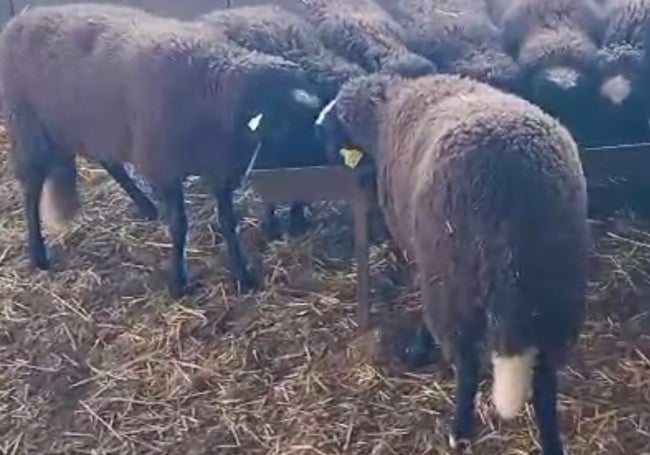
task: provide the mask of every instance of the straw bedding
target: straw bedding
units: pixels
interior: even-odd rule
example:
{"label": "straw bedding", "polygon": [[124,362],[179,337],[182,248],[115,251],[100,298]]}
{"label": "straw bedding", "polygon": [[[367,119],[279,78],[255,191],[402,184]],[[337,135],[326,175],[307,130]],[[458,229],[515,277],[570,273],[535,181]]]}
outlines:
{"label": "straw bedding", "polygon": [[[52,273],[28,271],[21,197],[9,163],[7,134],[0,129],[0,453],[6,454],[394,454],[447,454],[446,430],[454,391],[450,369],[442,364],[417,372],[404,370],[396,354],[417,315],[418,296],[405,271],[398,269],[387,244],[372,245],[373,330],[360,334],[354,319],[356,275],[352,258],[351,217],[343,204],[317,205],[317,229],[298,241],[264,244],[257,219],[262,206],[251,191],[242,192],[239,201],[245,245],[265,277],[265,290],[253,296],[237,297],[230,287],[222,245],[214,243],[213,208],[210,197],[196,184],[188,191],[191,231],[188,252],[189,265],[201,284],[196,295],[175,302],[168,297],[164,280],[169,241],[163,223],[138,221],[129,200],[103,172],[84,162],[81,167],[82,213],[63,236],[49,238],[57,265]],[[589,316],[579,349],[561,376],[560,414],[570,454],[641,454],[650,450],[650,226],[622,217],[595,228]],[[475,454],[535,454],[531,408],[512,424],[498,424],[487,400],[488,384],[482,384]]]}

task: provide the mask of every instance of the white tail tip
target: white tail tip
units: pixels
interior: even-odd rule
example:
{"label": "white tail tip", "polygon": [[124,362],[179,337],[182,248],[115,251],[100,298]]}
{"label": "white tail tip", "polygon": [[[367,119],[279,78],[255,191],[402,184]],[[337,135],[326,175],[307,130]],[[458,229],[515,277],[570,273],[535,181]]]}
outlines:
{"label": "white tail tip", "polygon": [[507,357],[493,353],[492,358],[494,379],[492,395],[494,404],[498,414],[502,419],[507,420],[513,419],[518,415],[525,403],[530,397],[532,393],[532,388],[533,370],[537,355],[537,349],[533,348],[526,350],[523,354]]}
{"label": "white tail tip", "polygon": [[62,202],[57,197],[55,185],[51,180],[45,180],[39,203],[39,209],[40,217],[45,228],[52,234],[60,234],[65,230],[69,223],[74,208],[62,206]]}

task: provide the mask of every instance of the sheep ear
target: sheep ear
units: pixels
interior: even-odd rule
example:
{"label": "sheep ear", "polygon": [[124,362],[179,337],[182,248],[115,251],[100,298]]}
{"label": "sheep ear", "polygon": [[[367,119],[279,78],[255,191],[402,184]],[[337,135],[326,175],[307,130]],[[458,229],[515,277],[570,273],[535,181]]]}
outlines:
{"label": "sheep ear", "polygon": [[250,131],[255,132],[259,127],[264,114],[260,113],[250,119],[247,125],[250,130]]}
{"label": "sheep ear", "polygon": [[319,126],[322,125],[325,120],[325,119],[330,112],[334,107],[337,101],[337,98],[335,98],[326,105],[320,113],[315,122],[315,124]]}
{"label": "sheep ear", "polygon": [[292,92],[292,96],[295,101],[299,103],[307,106],[314,109],[320,107],[321,101],[319,97],[306,91],[302,89],[293,89]]}

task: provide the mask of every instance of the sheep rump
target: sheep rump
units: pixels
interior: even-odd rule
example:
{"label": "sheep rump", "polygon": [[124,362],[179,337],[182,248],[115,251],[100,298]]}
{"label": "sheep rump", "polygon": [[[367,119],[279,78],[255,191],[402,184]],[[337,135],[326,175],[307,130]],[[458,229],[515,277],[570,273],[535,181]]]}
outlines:
{"label": "sheep rump", "polygon": [[494,401],[502,417],[510,418],[520,410],[530,390],[533,364],[541,389],[536,391],[553,411],[540,425],[546,454],[561,446],[555,422],[555,371],[578,336],[584,313],[588,235],[586,216],[586,185],[576,145],[564,127],[530,103],[477,82],[453,76],[432,76],[410,81],[372,77],[345,84],[321,127],[331,132],[330,153],[344,144],[354,144],[373,156],[377,167],[378,198],[394,241],[405,251],[420,275],[425,324],[448,358],[456,362],[458,373],[457,419],[453,435],[456,441],[468,437],[478,378],[477,345],[485,338],[492,354],[495,370]]}
{"label": "sheep rump", "polygon": [[[208,182],[216,196],[233,276],[246,289],[253,285],[236,237],[232,195],[253,154],[259,136],[246,129],[247,121],[257,113],[272,117],[297,103],[286,98],[309,85],[298,66],[281,58],[245,51],[205,25],[160,18],[132,8],[92,4],[71,4],[66,6],[35,7],[11,19],[0,35],[0,67],[4,109],[9,114],[17,173],[27,191],[31,260],[39,269],[48,267],[39,226],[39,214],[35,208],[45,180],[56,184],[52,173],[73,174],[74,154],[78,152],[100,162],[136,202],[147,199],[124,171],[123,163],[131,163],[157,191],[166,207],[173,241],[171,292],[178,295],[184,293],[187,281],[183,253],[187,226],[182,193],[182,181],[188,174],[200,175]],[[270,85],[278,88],[272,94],[265,89]],[[261,127],[259,135],[269,128]]]}

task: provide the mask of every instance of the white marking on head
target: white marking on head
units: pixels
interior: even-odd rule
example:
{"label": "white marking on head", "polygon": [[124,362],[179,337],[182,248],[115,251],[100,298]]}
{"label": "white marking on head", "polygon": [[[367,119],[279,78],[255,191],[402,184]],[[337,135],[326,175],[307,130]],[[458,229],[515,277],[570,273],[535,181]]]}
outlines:
{"label": "white marking on head", "polygon": [[321,101],[319,97],[306,91],[302,89],[293,89],[292,94],[294,100],[311,108],[319,108]]}
{"label": "white marking on head", "polygon": [[547,80],[555,84],[561,88],[567,90],[576,87],[578,83],[579,75],[578,71],[572,68],[559,67],[547,70],[546,75]]}
{"label": "white marking on head", "polygon": [[247,125],[249,129],[253,132],[255,132],[259,127],[264,114],[260,113],[250,119]]}
{"label": "white marking on head", "polygon": [[315,122],[316,125],[322,125],[326,117],[329,113],[334,107],[336,103],[338,98],[336,97],[326,105],[320,113],[318,117]]}
{"label": "white marking on head", "polygon": [[627,99],[631,92],[631,85],[629,80],[625,77],[621,75],[616,76],[608,79],[601,87],[601,95],[609,100],[615,105],[620,105]]}

